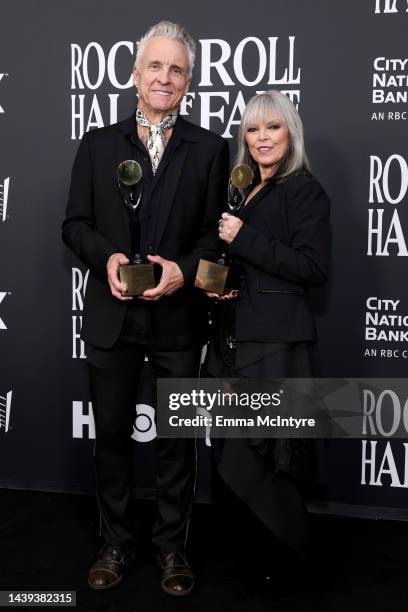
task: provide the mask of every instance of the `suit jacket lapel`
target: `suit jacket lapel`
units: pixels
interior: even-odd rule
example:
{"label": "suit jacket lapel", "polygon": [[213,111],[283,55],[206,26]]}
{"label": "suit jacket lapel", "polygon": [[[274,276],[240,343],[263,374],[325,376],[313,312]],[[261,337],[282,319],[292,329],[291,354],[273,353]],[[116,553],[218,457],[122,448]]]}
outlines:
{"label": "suit jacket lapel", "polygon": [[176,144],[172,159],[169,161],[165,175],[162,195],[156,230],[156,247],[158,248],[168,220],[174,200],[176,190],[179,183],[185,160],[189,147],[188,143],[180,143],[182,142]]}
{"label": "suit jacket lapel", "polygon": [[172,137],[176,139],[175,149],[165,171],[164,182],[156,230],[155,240],[156,248],[159,248],[160,242],[164,232],[171,210],[184,165],[185,160],[190,147],[190,142],[195,142],[196,140],[191,134],[188,123],[179,116],[176,123]]}

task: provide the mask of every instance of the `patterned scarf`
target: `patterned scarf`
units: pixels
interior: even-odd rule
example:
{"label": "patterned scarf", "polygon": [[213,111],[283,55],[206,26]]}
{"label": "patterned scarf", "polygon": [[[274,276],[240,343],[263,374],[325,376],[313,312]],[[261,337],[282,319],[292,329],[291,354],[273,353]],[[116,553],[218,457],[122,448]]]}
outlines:
{"label": "patterned scarf", "polygon": [[147,148],[151,159],[153,174],[155,174],[164,152],[166,144],[164,133],[164,130],[171,128],[175,123],[177,119],[177,113],[171,113],[167,116],[157,125],[151,123],[142,110],[137,107],[136,116],[136,122],[142,126],[148,127],[149,131],[149,136],[147,142]]}

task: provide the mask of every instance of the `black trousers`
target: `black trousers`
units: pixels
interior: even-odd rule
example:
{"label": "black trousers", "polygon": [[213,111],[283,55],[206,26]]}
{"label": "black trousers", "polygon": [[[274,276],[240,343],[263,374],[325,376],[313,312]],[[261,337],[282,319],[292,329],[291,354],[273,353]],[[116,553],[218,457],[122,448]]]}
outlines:
{"label": "black trousers", "polygon": [[[95,462],[97,497],[101,520],[101,534],[105,541],[113,545],[132,546],[134,542],[130,509],[133,476],[132,465],[132,439],[137,389],[146,354],[155,378],[197,377],[200,358],[200,348],[180,351],[158,351],[152,343],[150,336],[150,314],[148,306],[141,304],[130,307],[119,339],[113,348],[107,350],[88,345],[86,347],[96,432],[95,453]],[[153,531],[153,543],[165,552],[179,550],[185,547],[194,492],[196,472],[196,448],[194,439],[163,439],[157,438],[158,467],[157,479],[158,491],[158,516]]]}

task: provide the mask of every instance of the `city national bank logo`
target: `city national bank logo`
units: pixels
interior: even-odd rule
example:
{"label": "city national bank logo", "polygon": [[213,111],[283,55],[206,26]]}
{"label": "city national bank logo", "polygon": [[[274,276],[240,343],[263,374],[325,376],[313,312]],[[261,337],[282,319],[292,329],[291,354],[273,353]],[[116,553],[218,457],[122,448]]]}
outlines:
{"label": "city national bank logo", "polygon": [[3,430],[7,433],[9,429],[10,416],[11,406],[12,395],[12,391],[10,391],[4,396],[0,396],[0,431]]}
{"label": "city national bank logo", "polygon": [[[194,80],[197,84],[186,94],[181,105],[180,113],[187,116],[197,107],[202,127],[220,132],[224,138],[233,138],[232,128],[237,129],[247,102],[254,94],[273,88],[278,89],[287,96],[298,106],[300,99],[300,88],[301,70],[296,60],[295,48],[296,36],[279,36],[262,37],[248,36],[233,44],[223,39],[201,39],[198,44]],[[117,122],[119,97],[120,93],[133,87],[131,72],[134,60],[135,46],[132,41],[118,41],[107,51],[98,42],[91,42],[83,47],[76,43],[71,43],[71,140],[80,139],[85,131]]]}
{"label": "city national bank logo", "polygon": [[[371,115],[371,120],[379,121],[388,120],[408,120],[408,112],[400,106],[396,106],[402,104],[406,105],[408,101],[408,58],[404,58],[380,56],[373,59],[373,69],[372,90],[371,94],[373,107],[373,111]],[[384,15],[403,13],[408,13],[408,0],[375,0],[375,14]]]}
{"label": "city national bank logo", "polygon": [[373,63],[372,100],[372,104],[375,105],[375,109],[371,116],[371,120],[407,120],[408,114],[406,110],[401,105],[407,105],[408,101],[408,58],[398,58],[381,56],[375,58]]}
{"label": "city national bank logo", "polygon": [[364,358],[392,359],[408,359],[408,314],[404,309],[401,303],[401,299],[393,299],[370,296],[366,301],[365,324],[364,338],[367,343],[364,349]]}
{"label": "city national bank logo", "polygon": [[408,4],[407,0],[375,0],[375,14],[393,14],[401,12],[408,12]]}
{"label": "city national bank logo", "polygon": [[406,160],[402,155],[394,154],[385,159],[375,155],[370,155],[369,194],[369,204],[388,205],[387,207],[368,208],[368,231],[367,256],[408,256],[407,243],[398,210],[399,206],[407,202],[408,182],[408,165]]}
{"label": "city national bank logo", "polygon": [[[0,73],[0,82],[6,77],[8,76],[8,73]],[[0,103],[0,114],[4,114],[5,113],[4,109],[1,105]]]}
{"label": "city national bank logo", "polygon": [[[73,409],[72,432],[73,438],[81,439],[85,438],[90,439],[95,439],[95,424],[92,406],[92,402],[73,401],[72,405]],[[136,415],[131,438],[138,442],[149,442],[156,438],[155,412],[153,407],[146,404],[136,404]]]}
{"label": "city national bank logo", "polygon": [[6,178],[0,185],[0,221],[4,222],[7,217],[7,206],[8,202],[9,186],[10,178]]}

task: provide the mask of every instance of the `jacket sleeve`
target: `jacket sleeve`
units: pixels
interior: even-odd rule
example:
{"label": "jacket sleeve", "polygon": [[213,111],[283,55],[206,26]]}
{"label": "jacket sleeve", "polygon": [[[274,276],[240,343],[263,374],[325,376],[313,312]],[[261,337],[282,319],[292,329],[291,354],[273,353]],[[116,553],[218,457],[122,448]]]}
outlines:
{"label": "jacket sleeve", "polygon": [[230,245],[230,251],[262,270],[273,275],[289,281],[305,285],[318,286],[325,282],[328,270],[330,249],[329,199],[318,182],[310,177],[299,176],[289,178],[285,186],[286,190],[286,211],[290,237],[288,245],[283,243],[276,239],[269,239],[263,231],[245,222]]}
{"label": "jacket sleeve", "polygon": [[223,140],[220,144],[215,154],[209,171],[203,219],[199,237],[193,249],[186,255],[175,260],[183,273],[185,285],[193,285],[198,265],[200,258],[213,260],[218,255],[222,246],[221,242],[218,237],[218,223],[227,195],[227,191],[229,167],[229,148],[227,140]]}
{"label": "jacket sleeve", "polygon": [[68,200],[65,219],[62,225],[62,238],[65,244],[78,256],[80,260],[105,282],[107,277],[106,268],[107,261],[111,254],[119,250],[95,229],[94,207],[93,178],[93,167],[89,134],[85,134],[80,144],[73,166]]}

